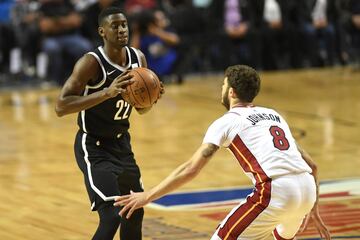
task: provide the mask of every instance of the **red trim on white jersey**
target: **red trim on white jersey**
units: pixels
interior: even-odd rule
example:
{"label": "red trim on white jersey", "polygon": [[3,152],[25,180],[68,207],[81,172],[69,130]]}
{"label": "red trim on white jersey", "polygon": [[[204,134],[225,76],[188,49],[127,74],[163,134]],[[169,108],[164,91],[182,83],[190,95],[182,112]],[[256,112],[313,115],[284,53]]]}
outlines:
{"label": "red trim on white jersey", "polygon": [[256,180],[256,186],[252,196],[248,197],[245,203],[243,204],[230,215],[218,232],[219,237],[224,240],[236,240],[239,235],[254,221],[259,214],[267,208],[271,198],[271,178],[268,177],[263,170],[255,157],[246,146],[238,135],[237,135],[232,142],[229,147],[245,172],[252,172]]}
{"label": "red trim on white jersey", "polygon": [[256,185],[256,190],[254,190],[253,195],[247,198],[246,202],[237,209],[228,217],[226,221],[221,227],[218,232],[219,237],[224,240],[236,240],[238,237],[256,218],[259,215],[266,209],[269,204],[271,197],[271,180]]}
{"label": "red trim on white jersey", "polygon": [[239,136],[240,135],[237,135],[232,142],[229,147],[229,148],[232,152],[238,161],[245,172],[251,172],[254,176],[257,184],[271,180],[266,174],[255,157],[251,152],[246,146]]}

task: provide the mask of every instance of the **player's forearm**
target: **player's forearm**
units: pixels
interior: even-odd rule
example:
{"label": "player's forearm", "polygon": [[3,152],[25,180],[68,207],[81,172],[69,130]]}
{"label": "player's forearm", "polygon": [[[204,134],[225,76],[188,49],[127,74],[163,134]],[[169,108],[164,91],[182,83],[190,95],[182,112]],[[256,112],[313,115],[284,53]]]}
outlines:
{"label": "player's forearm", "polygon": [[207,163],[212,157],[219,147],[215,145],[211,144],[202,144],[199,148],[193,155],[190,160],[181,165],[176,169],[164,180],[158,185],[149,191],[148,197],[149,202],[154,200],[172,191],[196,177],[201,170]]}
{"label": "player's forearm", "polygon": [[150,202],[157,199],[174,190],[188,182],[195,177],[198,173],[198,171],[193,171],[195,170],[191,168],[190,161],[188,161],[180,166],[176,169],[165,179],[159,184],[155,187],[150,190],[149,193],[148,198],[148,202]]}
{"label": "player's forearm", "polygon": [[55,109],[57,116],[61,117],[62,116],[73,113],[76,113],[81,111],[92,107],[110,98],[105,88],[104,90],[96,92],[92,94],[85,96],[75,96],[77,95],[72,96],[60,97],[58,101],[57,102]]}

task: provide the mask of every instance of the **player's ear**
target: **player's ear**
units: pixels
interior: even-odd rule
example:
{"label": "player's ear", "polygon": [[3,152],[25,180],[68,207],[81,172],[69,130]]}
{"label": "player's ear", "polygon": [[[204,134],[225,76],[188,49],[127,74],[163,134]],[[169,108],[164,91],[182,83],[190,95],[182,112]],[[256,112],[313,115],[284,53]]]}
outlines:
{"label": "player's ear", "polygon": [[98,27],[98,32],[101,37],[104,37],[105,35],[104,28],[102,27]]}
{"label": "player's ear", "polygon": [[233,88],[231,86],[229,89],[229,96],[232,98],[237,98],[237,96]]}

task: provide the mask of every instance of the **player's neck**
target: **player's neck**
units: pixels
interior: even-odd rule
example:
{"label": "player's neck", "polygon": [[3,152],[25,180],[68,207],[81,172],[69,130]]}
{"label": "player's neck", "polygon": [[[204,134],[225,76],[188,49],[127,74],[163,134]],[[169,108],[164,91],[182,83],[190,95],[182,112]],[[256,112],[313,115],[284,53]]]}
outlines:
{"label": "player's neck", "polygon": [[120,66],[124,66],[126,63],[126,51],[125,47],[123,47],[120,49],[115,48],[110,46],[106,44],[104,46],[104,51],[108,58],[113,62],[119,65]]}
{"label": "player's neck", "polygon": [[245,102],[237,101],[232,103],[231,102],[230,110],[231,108],[242,107],[252,107],[254,106],[252,102]]}

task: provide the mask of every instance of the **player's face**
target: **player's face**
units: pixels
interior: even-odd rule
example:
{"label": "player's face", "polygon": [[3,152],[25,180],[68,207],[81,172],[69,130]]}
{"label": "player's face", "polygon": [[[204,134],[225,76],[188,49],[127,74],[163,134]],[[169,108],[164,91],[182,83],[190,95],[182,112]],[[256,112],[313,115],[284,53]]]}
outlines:
{"label": "player's face", "polygon": [[221,101],[223,105],[224,105],[227,110],[231,109],[230,108],[229,93],[229,88],[230,88],[228,84],[228,78],[226,77],[225,76],[224,81],[222,87],[222,101]]}
{"label": "player's face", "polygon": [[105,23],[104,22],[103,30],[103,34],[102,36],[105,42],[107,42],[116,47],[123,47],[127,45],[128,43],[128,35],[129,37],[128,25],[126,17],[123,14],[119,13],[117,14],[113,14],[108,16]]}

